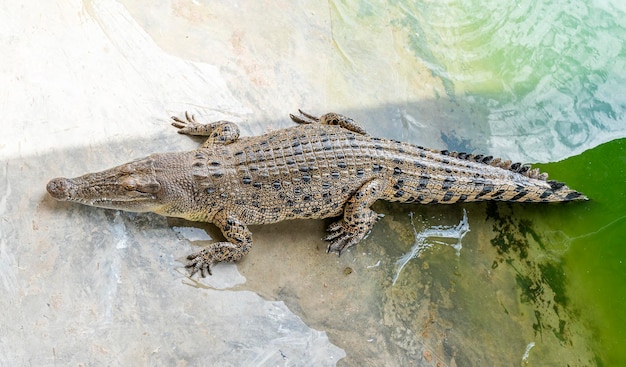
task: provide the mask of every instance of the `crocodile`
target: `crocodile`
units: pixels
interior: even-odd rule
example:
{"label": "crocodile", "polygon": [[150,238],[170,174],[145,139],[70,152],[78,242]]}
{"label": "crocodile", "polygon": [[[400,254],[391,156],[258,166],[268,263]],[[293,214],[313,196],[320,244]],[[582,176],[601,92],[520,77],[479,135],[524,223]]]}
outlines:
{"label": "crocodile", "polygon": [[371,136],[351,118],[335,113],[327,113],[318,118],[300,110],[298,116],[290,114],[291,119],[298,125],[257,136],[240,138],[238,125],[228,121],[220,121],[203,124],[186,112],[184,118],[173,117],[172,125],[182,134],[208,137],[196,151],[159,153],[103,171],[74,178],[56,178],[47,183],[47,190],[54,199],[105,208],[138,212],[154,212],[162,215],[212,223],[220,229],[226,241],[216,242],[188,256],[190,276],[198,272],[204,277],[214,263],[238,261],[248,253],[253,243],[248,225],[267,224],[290,219],[305,218],[317,219],[343,216],[328,227],[328,252],[341,253],[364,238],[381,217],[369,207],[379,199],[395,202],[428,204],[433,203],[445,204],[489,200],[520,202],[552,202],[587,200],[586,196],[560,182],[547,179],[547,174],[529,166],[484,155],[430,149],[398,141]]}

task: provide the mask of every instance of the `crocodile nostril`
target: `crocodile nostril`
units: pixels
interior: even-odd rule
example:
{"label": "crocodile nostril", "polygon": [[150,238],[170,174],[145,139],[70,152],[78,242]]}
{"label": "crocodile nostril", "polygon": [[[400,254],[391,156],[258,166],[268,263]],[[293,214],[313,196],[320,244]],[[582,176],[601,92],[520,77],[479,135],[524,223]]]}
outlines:
{"label": "crocodile nostril", "polygon": [[67,200],[69,197],[69,190],[72,185],[71,180],[64,178],[55,178],[48,183],[46,188],[49,194],[53,197],[58,200]]}

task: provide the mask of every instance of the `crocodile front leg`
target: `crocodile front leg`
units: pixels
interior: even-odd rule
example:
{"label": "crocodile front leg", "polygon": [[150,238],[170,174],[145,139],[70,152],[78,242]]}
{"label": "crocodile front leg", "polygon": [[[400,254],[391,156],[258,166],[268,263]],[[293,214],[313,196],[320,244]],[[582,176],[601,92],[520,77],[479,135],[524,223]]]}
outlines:
{"label": "crocodile front leg", "polygon": [[249,251],[252,245],[251,233],[245,224],[236,217],[223,211],[219,211],[216,215],[213,222],[222,232],[228,242],[220,242],[214,243],[199,251],[188,256],[187,259],[191,261],[185,267],[190,269],[190,277],[199,271],[203,278],[205,270],[211,275],[211,266],[216,263],[223,262],[234,262],[239,260],[245,256]]}
{"label": "crocodile front leg", "polygon": [[208,136],[207,140],[202,146],[204,149],[214,144],[229,144],[235,141],[239,138],[240,131],[237,125],[229,121],[222,120],[205,124],[199,123],[196,121],[195,116],[185,112],[185,120],[181,119],[175,116],[171,117],[174,122],[172,122],[172,126],[179,128],[178,132],[182,134],[198,136]]}
{"label": "crocodile front leg", "polygon": [[301,110],[298,110],[301,116],[296,116],[290,113],[290,118],[295,122],[299,124],[310,124],[317,123],[325,125],[339,126],[350,131],[367,136],[367,132],[354,120],[346,116],[336,113],[327,113],[318,118]]}
{"label": "crocodile front leg", "polygon": [[374,179],[364,184],[347,202],[344,208],[344,215],[342,219],[329,226],[327,230],[330,234],[323,240],[330,241],[327,252],[335,252],[339,255],[346,249],[362,240],[370,231],[374,224],[383,216],[378,214],[369,208],[372,204],[382,196],[386,185],[386,181],[381,179]]}

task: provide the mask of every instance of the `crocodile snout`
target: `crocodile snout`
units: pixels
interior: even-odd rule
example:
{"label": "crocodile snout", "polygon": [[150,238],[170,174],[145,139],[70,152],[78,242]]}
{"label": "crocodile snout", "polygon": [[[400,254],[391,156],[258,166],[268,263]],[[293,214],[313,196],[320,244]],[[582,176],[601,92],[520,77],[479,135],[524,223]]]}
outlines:
{"label": "crocodile snout", "polygon": [[71,181],[66,178],[57,178],[50,180],[46,187],[49,194],[53,197],[58,200],[67,200],[69,197],[69,192],[72,185]]}

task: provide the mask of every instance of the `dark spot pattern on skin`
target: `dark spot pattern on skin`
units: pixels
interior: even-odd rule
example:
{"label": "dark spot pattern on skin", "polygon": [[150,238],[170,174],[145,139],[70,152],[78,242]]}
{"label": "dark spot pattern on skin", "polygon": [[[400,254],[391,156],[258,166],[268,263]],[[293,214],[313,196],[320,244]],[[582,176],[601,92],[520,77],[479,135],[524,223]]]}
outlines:
{"label": "dark spot pattern on skin", "polygon": [[456,182],[456,179],[450,177],[446,177],[448,178],[444,179],[442,186],[442,190],[447,190],[451,188],[453,183]]}
{"label": "dark spot pattern on skin", "polygon": [[528,194],[528,191],[522,190],[524,191],[519,191],[518,194],[517,194],[510,199],[512,201],[517,201],[521,199]]}
{"label": "dark spot pattern on skin", "polygon": [[364,170],[362,169],[358,169],[356,173],[357,178],[361,178],[364,174]]}
{"label": "dark spot pattern on skin", "polygon": [[404,185],[404,181],[403,179],[399,179],[393,187],[395,188],[393,189],[399,190]]}
{"label": "dark spot pattern on skin", "polygon": [[468,196],[466,194],[462,194],[462,196],[461,194],[457,200],[458,202],[462,202],[466,201]]}
{"label": "dark spot pattern on skin", "polygon": [[403,172],[401,168],[397,167],[394,167],[394,175],[398,175],[403,173],[401,172]]}
{"label": "dark spot pattern on skin", "polygon": [[550,185],[551,189],[555,191],[561,189],[561,188],[566,185],[564,183],[552,180],[549,180],[548,183]]}
{"label": "dark spot pattern on skin", "polygon": [[451,191],[447,191],[442,199],[443,202],[446,202],[451,200],[454,195],[455,194]]}
{"label": "dark spot pattern on skin", "polygon": [[276,181],[274,183],[273,181],[273,185],[272,183],[274,189],[279,190],[283,187],[282,186],[280,182]]}
{"label": "dark spot pattern on skin", "polygon": [[347,166],[348,165],[344,162],[341,162],[337,163],[337,166],[340,168],[345,169]]}
{"label": "dark spot pattern on skin", "polygon": [[540,195],[540,199],[545,199],[554,193],[553,192],[551,189],[547,189]]}
{"label": "dark spot pattern on skin", "polygon": [[309,183],[311,179],[311,176],[307,175],[303,175],[302,178],[302,179],[305,183]]}
{"label": "dark spot pattern on skin", "polygon": [[404,191],[403,190],[399,190],[393,195],[397,198],[402,197],[404,195]]}
{"label": "dark spot pattern on skin", "polygon": [[335,178],[333,179],[338,179],[340,176],[339,172],[335,171],[332,171],[331,173],[331,177]]}
{"label": "dark spot pattern on skin", "polygon": [[381,166],[377,164],[374,164],[372,167],[372,171],[375,172],[377,172],[381,170]]}
{"label": "dark spot pattern on skin", "polygon": [[252,181],[251,177],[246,176],[242,178],[242,183],[245,184],[250,184]]}
{"label": "dark spot pattern on skin", "polygon": [[213,177],[215,178],[219,178],[223,177],[223,173],[219,172],[215,172],[214,174],[213,172]]}
{"label": "dark spot pattern on skin", "polygon": [[479,194],[477,194],[477,197],[481,197],[490,193],[494,190],[494,187],[491,185],[485,185]]}
{"label": "dark spot pattern on skin", "polygon": [[507,191],[505,190],[498,190],[494,195],[493,193],[493,198],[496,199],[498,199],[502,197],[502,195]]}
{"label": "dark spot pattern on skin", "polygon": [[567,194],[565,198],[567,200],[573,200],[581,196],[582,194],[574,191]]}
{"label": "dark spot pattern on skin", "polygon": [[262,188],[262,184],[259,182],[255,182],[253,185],[255,188],[260,189]]}

